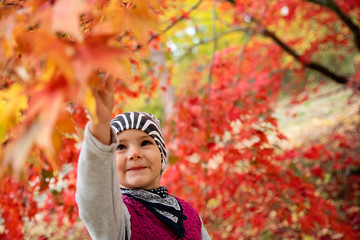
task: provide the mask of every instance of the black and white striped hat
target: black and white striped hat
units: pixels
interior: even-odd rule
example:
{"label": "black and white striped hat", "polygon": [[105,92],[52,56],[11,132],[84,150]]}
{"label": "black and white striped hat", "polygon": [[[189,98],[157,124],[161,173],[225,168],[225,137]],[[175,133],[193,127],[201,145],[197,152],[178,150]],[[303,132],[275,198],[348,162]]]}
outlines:
{"label": "black and white striped hat", "polygon": [[112,119],[110,123],[112,128],[115,130],[116,134],[129,129],[135,129],[143,131],[152,137],[155,141],[160,151],[161,155],[161,175],[163,172],[167,164],[167,154],[164,137],[163,136],[160,127],[160,123],[158,119],[153,115],[149,113],[141,112],[126,112],[116,116]]}

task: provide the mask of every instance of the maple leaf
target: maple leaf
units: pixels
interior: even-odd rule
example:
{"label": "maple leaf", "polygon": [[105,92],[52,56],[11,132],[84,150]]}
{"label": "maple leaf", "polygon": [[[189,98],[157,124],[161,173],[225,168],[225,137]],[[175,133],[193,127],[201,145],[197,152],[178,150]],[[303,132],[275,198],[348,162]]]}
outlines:
{"label": "maple leaf", "polygon": [[17,26],[16,25],[15,16],[11,15],[1,19],[0,24],[0,40],[1,46],[4,50],[4,55],[6,58],[10,58],[15,52],[14,48],[16,47],[16,40],[13,34],[12,34],[15,30]]}
{"label": "maple leaf", "polygon": [[69,134],[76,133],[75,124],[72,118],[71,119],[71,115],[69,112],[66,108],[60,108],[59,111],[59,116],[57,120],[56,127],[57,130],[63,133],[67,133]]}
{"label": "maple leaf", "polygon": [[0,139],[4,140],[4,137],[8,130],[15,126],[20,120],[22,115],[22,111],[27,108],[27,98],[24,94],[24,90],[23,87],[17,84],[14,84],[8,89],[0,92],[0,113],[1,111],[0,120]]}
{"label": "maple leaf", "polygon": [[81,14],[87,11],[87,6],[84,1],[80,0],[74,0],[70,1],[64,0],[57,0],[53,6],[52,21],[52,30],[55,32],[61,32],[68,33],[76,38],[77,40],[82,41],[83,39],[83,35],[80,30],[80,14]]}
{"label": "maple leaf", "polygon": [[122,80],[126,81],[130,78],[131,74],[131,69],[130,64],[128,58],[133,55],[131,52],[123,48],[109,45],[109,42],[114,35],[97,35],[87,37],[82,44],[77,45],[74,49],[74,57],[72,60],[72,65],[76,75],[76,77],[80,83],[80,88],[84,87],[87,83],[90,78],[93,71],[100,70],[104,71],[112,75],[113,77],[122,79]]}
{"label": "maple leaf", "polygon": [[58,165],[55,161],[61,144],[61,137],[54,131],[60,113],[64,113],[64,100],[69,92],[66,82],[60,75],[57,79],[47,82],[44,88],[39,89],[35,88],[26,92],[29,96],[29,101],[27,114],[23,122],[18,127],[18,131],[15,139],[5,146],[4,155],[3,166],[10,166],[13,170],[14,177],[19,180],[26,181],[26,164],[25,164],[32,149],[36,146],[40,147],[49,158],[49,160],[54,169],[58,169]]}
{"label": "maple leaf", "polygon": [[[120,31],[128,31],[132,32],[137,40],[142,44],[147,43],[149,36],[149,30],[157,30],[157,17],[153,10],[148,5],[153,1],[145,1],[135,0],[130,2],[124,5],[120,5],[118,0],[111,0],[108,7],[104,11],[105,14],[110,20],[113,25],[114,29],[118,29]],[[156,7],[160,5],[152,4]]]}
{"label": "maple leaf", "polygon": [[1,176],[4,170],[9,166],[11,167],[14,179],[18,181],[22,181],[23,182],[27,180],[27,175],[26,166],[25,162],[33,146],[37,135],[41,130],[41,123],[35,123],[24,132],[20,138],[7,144],[4,150],[4,153],[2,161],[2,168]]}
{"label": "maple leaf", "polygon": [[[74,53],[74,48],[62,40],[57,38],[52,34],[42,29],[32,32],[26,32],[18,36],[18,40],[23,47],[24,52],[34,59],[40,62],[46,58],[46,62],[50,61],[49,65],[53,63],[55,68],[61,70],[68,80],[74,80],[74,71],[72,67],[71,59]],[[46,78],[50,79],[51,75]],[[54,72],[50,72],[51,74]]]}

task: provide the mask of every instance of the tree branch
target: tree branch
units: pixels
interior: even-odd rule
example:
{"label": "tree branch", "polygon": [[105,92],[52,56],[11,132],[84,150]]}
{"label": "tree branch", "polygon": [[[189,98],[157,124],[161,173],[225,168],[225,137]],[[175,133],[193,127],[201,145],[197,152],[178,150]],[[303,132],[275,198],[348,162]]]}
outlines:
{"label": "tree branch", "polygon": [[155,34],[156,35],[151,36],[147,43],[149,43],[156,38],[162,34],[166,32],[176,25],[179,22],[183,20],[193,11],[199,7],[202,1],[203,0],[200,0],[190,8],[186,13],[187,14],[183,14],[180,16],[170,24],[163,30],[159,33]]}
{"label": "tree branch", "polygon": [[336,14],[339,18],[350,30],[353,34],[354,40],[354,42],[359,52],[360,50],[360,29],[358,25],[356,25],[348,15],[344,13],[334,0],[305,0],[307,1],[321,6],[327,8]]}
{"label": "tree branch", "polygon": [[[263,36],[271,38],[274,42],[286,52],[291,55],[291,56],[305,67],[311,69],[320,73],[340,84],[347,84],[350,80],[345,76],[339,75],[319,63],[312,61],[308,62],[304,61],[298,53],[280,39],[272,32],[265,28],[261,33]],[[183,59],[196,47],[202,44],[206,44],[216,40],[225,35],[239,31],[244,32],[248,34],[251,32],[249,28],[241,28],[237,27],[239,28],[234,28],[228,31],[221,32],[214,36],[213,38],[200,41],[199,43],[195,44],[188,49],[185,54],[184,54],[177,60],[180,61]]]}
{"label": "tree branch", "polygon": [[247,28],[243,28],[237,27],[230,30],[218,33],[218,34],[211,38],[200,40],[198,43],[194,44],[188,48],[187,48],[186,52],[177,59],[178,62],[181,62],[185,57],[191,53],[194,48],[204,44],[207,44],[224,36],[235,32],[244,32],[248,34],[250,34],[250,30]]}
{"label": "tree branch", "polygon": [[299,62],[306,67],[313,70],[318,72],[328,77],[338,83],[344,84],[348,83],[349,79],[348,78],[344,76],[338,75],[319,63],[312,61],[308,62],[304,61],[298,53],[293,49],[276,36],[275,33],[269,31],[269,30],[265,29],[264,31],[263,29],[262,35],[263,35],[270,38],[276,43],[286,52],[296,59]]}
{"label": "tree branch", "polygon": [[[182,14],[181,16],[176,19],[163,30],[158,33],[153,35],[148,39],[147,44],[148,44],[158,37],[159,36],[166,32],[176,25],[179,22],[187,18],[188,15],[193,11],[199,7],[202,1],[203,0],[200,0],[190,8],[186,13],[187,14]],[[138,44],[135,49],[134,51],[137,51],[142,48],[142,45],[140,44]]]}

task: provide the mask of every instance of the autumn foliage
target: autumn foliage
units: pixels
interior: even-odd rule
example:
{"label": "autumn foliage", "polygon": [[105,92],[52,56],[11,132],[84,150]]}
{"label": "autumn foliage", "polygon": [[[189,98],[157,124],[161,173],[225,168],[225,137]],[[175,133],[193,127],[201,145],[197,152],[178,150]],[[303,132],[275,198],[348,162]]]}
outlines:
{"label": "autumn foliage", "polygon": [[[173,96],[174,103],[172,115],[165,114],[164,130],[169,151],[170,164],[162,179],[171,192],[189,200],[199,211],[206,227],[213,239],[297,239],[309,237],[316,239],[360,239],[360,213],[359,136],[354,131],[328,134],[323,142],[308,142],[300,147],[279,150],[274,142],[287,141],[273,113],[279,98],[283,95],[289,96],[294,104],[301,104],[308,98],[307,91],[317,91],[318,84],[331,81],[351,88],[356,95],[359,89],[360,13],[360,1],[334,0],[323,1],[317,0],[166,1],[114,0],[51,0],[17,1],[0,1],[0,134],[1,138],[0,157],[0,225],[0,239],[20,239],[24,237],[23,227],[26,221],[37,221],[36,216],[41,214],[41,221],[52,222],[55,215],[58,226],[78,221],[77,207],[75,202],[77,158],[84,128],[89,116],[96,111],[91,88],[101,88],[108,77],[116,78],[115,112],[122,111],[122,103],[143,94],[150,98],[156,94],[156,89],[161,86],[158,95],[169,93],[173,83],[182,86]],[[159,65],[152,64],[151,54],[155,51],[162,52],[165,60]],[[199,15],[211,18],[210,22],[201,22]],[[189,29],[195,31],[185,38],[182,34]],[[185,68],[178,63],[186,60]]]}

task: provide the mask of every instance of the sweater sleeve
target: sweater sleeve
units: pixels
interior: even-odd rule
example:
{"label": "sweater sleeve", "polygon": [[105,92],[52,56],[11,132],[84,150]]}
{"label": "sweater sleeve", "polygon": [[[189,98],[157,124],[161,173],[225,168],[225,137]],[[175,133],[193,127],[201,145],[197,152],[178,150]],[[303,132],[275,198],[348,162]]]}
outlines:
{"label": "sweater sleeve", "polygon": [[201,230],[201,239],[204,240],[211,240],[209,235],[203,224],[202,219],[201,220],[202,225]]}
{"label": "sweater sleeve", "polygon": [[105,145],[98,141],[89,131],[89,123],[85,129],[84,139],[79,158],[77,173],[77,186],[76,199],[79,210],[79,215],[89,232],[92,239],[99,239],[103,240],[112,239],[125,239],[130,237],[130,216],[127,208],[123,202],[120,190],[116,168],[115,153],[117,142],[117,138],[114,132],[111,130],[111,145]]}

